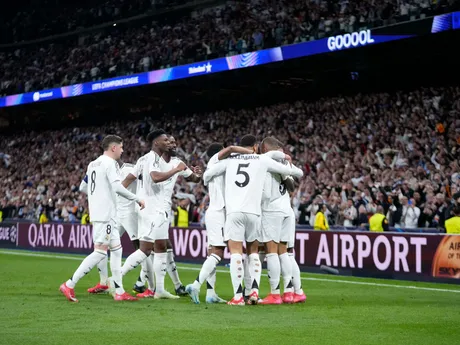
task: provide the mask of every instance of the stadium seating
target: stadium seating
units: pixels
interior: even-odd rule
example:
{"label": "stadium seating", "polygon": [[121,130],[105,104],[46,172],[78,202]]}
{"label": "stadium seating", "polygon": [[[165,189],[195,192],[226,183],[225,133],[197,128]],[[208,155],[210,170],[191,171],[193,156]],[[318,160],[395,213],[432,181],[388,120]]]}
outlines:
{"label": "stadium seating", "polygon": [[[412,198],[421,215],[412,222],[422,227],[442,227],[452,205],[451,201],[460,199],[460,178],[458,162],[458,153],[460,149],[460,87],[442,88],[424,88],[409,92],[384,93],[320,99],[314,102],[301,101],[251,109],[221,111],[177,117],[167,115],[160,122],[149,120],[150,112],[145,109],[146,120],[112,123],[99,127],[73,128],[41,132],[11,133],[0,137],[0,147],[4,152],[0,154],[0,195],[4,217],[17,217],[25,219],[38,219],[41,212],[46,212],[49,219],[60,221],[78,221],[86,206],[86,197],[77,191],[88,162],[100,154],[100,140],[105,134],[114,133],[123,136],[125,149],[123,160],[132,163],[150,148],[143,138],[153,128],[163,126],[170,128],[178,143],[179,156],[189,165],[206,165],[205,149],[211,142],[238,143],[239,136],[248,133],[256,134],[261,139],[268,135],[275,135],[286,145],[284,150],[292,155],[296,164],[304,169],[306,175],[291,198],[300,224],[311,224],[318,203],[328,203],[330,225],[344,225],[344,215],[355,210],[357,215],[352,224],[360,226],[381,205],[389,212],[391,225],[400,225],[404,208],[402,196]],[[202,219],[207,203],[206,189],[200,184],[190,184],[179,178],[176,190],[194,194],[197,200],[196,220]]]}
{"label": "stadium seating", "polygon": [[435,5],[428,0],[419,0],[408,3],[401,3],[395,0],[387,1],[361,1],[356,0],[340,2],[253,0],[246,3],[232,2],[214,8],[197,11],[191,16],[176,20],[152,17],[152,22],[132,20],[122,25],[112,26],[113,21],[138,14],[157,6],[146,0],[123,2],[119,0],[103,1],[56,6],[54,1],[24,10],[15,16],[6,11],[0,21],[3,43],[41,38],[58,33],[68,32],[109,21],[110,25],[101,29],[28,45],[3,46],[0,53],[0,96],[34,91],[120,75],[127,75],[139,72],[258,50],[264,48],[307,41],[342,33],[380,26],[451,10],[458,6],[458,0],[451,3],[439,2]]}

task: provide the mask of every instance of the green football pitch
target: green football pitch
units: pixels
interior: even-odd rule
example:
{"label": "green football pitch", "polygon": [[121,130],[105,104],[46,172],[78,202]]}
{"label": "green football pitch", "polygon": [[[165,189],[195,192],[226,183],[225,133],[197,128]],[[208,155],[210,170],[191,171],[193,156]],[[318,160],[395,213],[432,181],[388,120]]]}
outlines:
{"label": "green football pitch", "polygon": [[[114,302],[109,295],[88,295],[86,289],[98,281],[98,276],[95,270],[79,282],[76,289],[76,295],[80,302],[75,304],[67,301],[58,291],[59,285],[70,276],[82,260],[82,256],[18,251],[0,250],[0,344],[63,344],[67,345],[84,344],[160,344],[189,345],[262,344],[266,345],[305,344],[460,344],[460,286],[309,274],[302,274],[303,286],[308,298],[306,304],[273,306],[238,306],[194,304],[186,296],[178,300],[143,300],[136,302]],[[217,278],[217,291],[221,297],[229,299],[232,295],[228,269],[220,266]],[[192,282],[197,275],[199,266],[178,264],[181,280],[185,284]],[[130,287],[136,278],[136,271],[124,278],[125,287]],[[261,296],[268,292],[268,279],[263,275],[261,285]],[[173,290],[168,276],[167,289]],[[205,291],[203,287],[201,298],[204,302]]]}

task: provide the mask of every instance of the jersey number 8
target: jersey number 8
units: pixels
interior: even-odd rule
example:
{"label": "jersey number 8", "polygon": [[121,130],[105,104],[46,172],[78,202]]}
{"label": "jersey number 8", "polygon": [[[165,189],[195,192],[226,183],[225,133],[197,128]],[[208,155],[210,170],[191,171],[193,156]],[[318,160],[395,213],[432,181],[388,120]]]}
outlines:
{"label": "jersey number 8", "polygon": [[91,175],[91,179],[90,190],[92,196],[94,192],[96,187],[96,171],[92,171]]}
{"label": "jersey number 8", "polygon": [[249,174],[245,171],[243,171],[243,168],[248,168],[250,164],[251,163],[248,163],[244,164],[239,164],[238,167],[236,174],[238,175],[242,175],[244,176],[244,180],[241,182],[235,181],[235,183],[238,187],[242,188],[248,185],[250,180]]}

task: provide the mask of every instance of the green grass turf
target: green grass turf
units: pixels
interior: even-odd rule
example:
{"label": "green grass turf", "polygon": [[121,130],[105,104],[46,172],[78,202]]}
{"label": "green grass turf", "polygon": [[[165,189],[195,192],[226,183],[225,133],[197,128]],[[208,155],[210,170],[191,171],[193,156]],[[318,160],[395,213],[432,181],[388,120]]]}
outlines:
{"label": "green grass turf", "polygon": [[[460,292],[397,288],[400,286],[410,286],[460,291],[460,286],[305,274],[303,284],[308,297],[307,303],[297,305],[232,307],[225,305],[193,305],[187,296],[178,300],[144,300],[132,303],[126,302],[116,303],[107,295],[90,296],[85,290],[99,280],[95,270],[80,281],[76,288],[77,304],[68,302],[58,291],[59,285],[69,277],[77,267],[82,257],[65,255],[60,258],[39,257],[27,252],[15,252],[22,255],[7,255],[0,249],[0,344],[85,344],[185,344],[189,345],[262,344],[355,344],[460,344],[459,330],[460,320]],[[217,279],[217,289],[220,296],[229,300],[232,294],[229,274],[225,267],[221,267]],[[184,284],[192,282],[199,266],[179,264],[179,273]],[[125,287],[130,287],[136,278],[137,270],[125,277]],[[377,283],[391,286],[382,286],[351,284],[342,281]],[[268,292],[268,282],[266,277],[262,277],[262,296]],[[174,291],[169,277],[166,277],[167,289]],[[204,303],[205,291],[203,286],[201,298]]]}

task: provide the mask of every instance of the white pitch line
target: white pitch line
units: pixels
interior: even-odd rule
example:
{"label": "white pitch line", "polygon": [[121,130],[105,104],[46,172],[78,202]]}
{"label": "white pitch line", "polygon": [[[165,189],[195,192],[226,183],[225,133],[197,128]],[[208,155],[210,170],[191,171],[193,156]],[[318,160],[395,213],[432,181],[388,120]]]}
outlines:
{"label": "white pitch line", "polygon": [[[422,287],[410,285],[398,285],[381,283],[365,282],[345,280],[335,279],[320,278],[306,277],[301,277],[302,280],[312,281],[316,281],[347,284],[362,285],[381,287],[388,287],[406,289],[411,289],[429,291],[441,292],[460,293],[460,290],[445,289],[439,288]],[[18,251],[8,251],[0,250],[0,254],[22,256],[37,257],[58,259],[62,259],[82,261],[81,257],[77,257],[62,255],[46,254],[30,252]],[[201,268],[178,265],[179,268],[183,270],[200,271]],[[228,273],[228,270],[217,270],[217,272],[222,273]],[[266,274],[262,274],[263,276],[267,276]]]}

